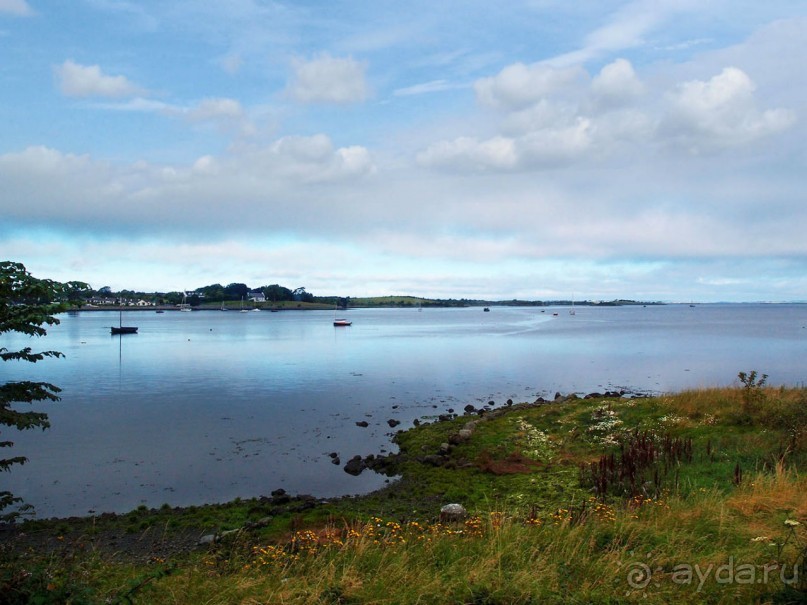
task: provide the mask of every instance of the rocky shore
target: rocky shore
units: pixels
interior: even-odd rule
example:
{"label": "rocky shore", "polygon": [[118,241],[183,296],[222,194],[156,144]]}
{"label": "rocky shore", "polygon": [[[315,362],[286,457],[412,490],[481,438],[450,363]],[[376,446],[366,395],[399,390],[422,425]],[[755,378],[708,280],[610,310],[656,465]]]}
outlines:
{"label": "rocky shore", "polygon": [[[277,518],[294,519],[318,509],[327,515],[337,510],[351,509],[360,500],[387,499],[399,497],[399,482],[407,483],[404,468],[425,467],[450,469],[472,469],[478,462],[455,454],[455,450],[473,439],[480,426],[509,414],[518,414],[532,408],[554,404],[567,404],[595,399],[637,399],[647,395],[619,390],[581,395],[556,393],[553,399],[538,398],[531,402],[514,403],[510,398],[499,408],[493,400],[480,407],[468,403],[459,413],[452,408],[432,420],[414,420],[412,430],[437,425],[449,428],[444,439],[417,450],[383,454],[353,455],[343,463],[337,451],[328,454],[333,464],[341,465],[345,473],[356,476],[368,470],[395,479],[386,487],[373,494],[335,498],[319,498],[306,494],[290,494],[279,488],[264,496],[222,504],[183,507],[139,508],[126,514],[104,513],[97,516],[27,521],[20,524],[0,524],[0,553],[29,551],[53,552],[69,548],[81,550],[92,549],[111,557],[146,561],[190,552],[235,535],[248,535],[265,529]],[[220,521],[235,511],[249,520],[242,523]],[[435,518],[441,514],[441,508],[453,502],[430,502]],[[407,431],[398,430],[391,438],[396,444]],[[391,418],[387,424],[393,429],[401,423]],[[367,421],[356,421],[358,427],[368,426]]]}

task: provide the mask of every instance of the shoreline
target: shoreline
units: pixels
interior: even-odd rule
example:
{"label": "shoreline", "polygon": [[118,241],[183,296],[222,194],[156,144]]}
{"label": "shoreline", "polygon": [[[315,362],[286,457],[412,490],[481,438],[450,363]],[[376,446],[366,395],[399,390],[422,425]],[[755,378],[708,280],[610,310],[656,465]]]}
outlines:
{"label": "shoreline", "polygon": [[[195,504],[148,506],[144,504],[123,512],[101,511],[83,515],[73,515],[23,518],[15,525],[95,522],[95,520],[122,518],[143,511],[154,512],[170,510],[176,512],[215,508],[225,508],[246,502],[271,500],[276,504],[290,502],[306,503],[305,510],[315,505],[326,505],[341,502],[351,502],[383,493],[395,492],[397,484],[405,478],[398,474],[402,459],[408,457],[403,452],[387,452],[385,446],[377,452],[364,455],[358,454],[343,458],[329,454],[335,464],[348,474],[356,476],[364,472],[372,472],[391,479],[388,484],[362,493],[348,493],[332,496],[314,496],[304,489],[292,495],[282,488],[271,489],[270,496],[262,494],[245,497],[238,497],[225,501],[208,501]],[[474,429],[477,424],[527,410],[549,406],[560,406],[602,400],[637,401],[654,397],[656,394],[623,391],[594,392],[583,395],[575,393],[562,394],[558,392],[552,400],[539,397],[532,401],[514,403],[510,400],[497,406],[488,404],[480,407],[468,403],[459,413],[453,411],[427,415],[415,420],[413,425],[390,434],[388,445],[399,445],[399,438],[430,428],[455,427],[454,435],[459,435],[462,430]],[[427,456],[427,463],[432,466],[440,466],[445,460]],[[446,454],[451,447],[445,447],[439,454]],[[471,438],[469,434],[458,439]],[[396,423],[389,426],[393,429]]]}
{"label": "shoreline", "polygon": [[[102,517],[124,516],[143,507],[153,511],[165,507],[175,510],[225,506],[235,501],[264,498],[269,491],[289,492],[313,501],[326,502],[365,497],[376,492],[389,490],[398,478],[390,469],[397,457],[398,436],[429,426],[450,425],[457,422],[486,421],[520,410],[550,405],[558,405],[602,399],[634,401],[660,395],[661,393],[622,389],[602,392],[591,392],[545,393],[529,400],[514,403],[512,399],[496,402],[489,400],[484,404],[479,398],[464,406],[458,401],[445,403],[443,407],[429,406],[430,410],[403,424],[395,416],[395,404],[390,414],[382,414],[374,419],[376,425],[387,429],[382,442],[368,448],[340,448],[336,451],[321,450],[317,456],[336,466],[333,470],[356,477],[364,473],[370,475],[371,484],[364,483],[337,492],[312,490],[303,485],[290,487],[282,482],[268,485],[263,493],[248,492],[222,499],[211,498],[171,503],[169,493],[165,499],[142,500],[129,506],[104,509],[102,504],[89,505],[80,512],[32,517],[31,521],[87,520]],[[368,428],[368,421],[351,419],[343,429],[350,430],[354,424],[363,431]],[[387,477],[385,484],[380,482]]]}
{"label": "shoreline", "polygon": [[[0,528],[0,555],[25,579],[34,571],[46,579],[39,591],[90,589],[101,603],[141,591],[150,602],[195,603],[200,595],[227,594],[245,602],[332,602],[334,585],[353,602],[466,602],[471,574],[481,595],[497,594],[495,603],[526,602],[524,596],[557,596],[558,580],[569,581],[563,599],[604,602],[625,594],[630,602],[644,602],[647,573],[657,574],[653,602],[690,602],[692,595],[677,563],[749,570],[772,564],[770,546],[776,546],[778,568],[802,566],[807,458],[806,388],[767,387],[750,381],[739,387],[702,389],[646,398],[561,396],[552,401],[516,402],[490,411],[475,409],[396,433],[397,455],[356,457],[368,468],[401,477],[395,483],[366,495],[324,499],[275,489],[268,495],[205,506],[140,508],[125,514],[32,521]],[[698,597],[713,602],[795,602],[771,597],[800,595],[807,584],[749,582],[744,579],[726,587],[721,579],[698,585]],[[782,418],[800,419],[801,433],[792,436]],[[796,439],[783,455],[781,439]],[[193,595],[182,592],[190,586],[199,587]]]}
{"label": "shoreline", "polygon": [[[69,309],[64,313],[75,314],[83,312],[100,312],[104,311],[127,312],[179,312],[180,308],[175,305],[133,306],[117,305],[85,306]],[[279,303],[260,303],[252,304],[248,307],[250,311],[255,308],[268,312],[275,312],[297,310],[334,310],[331,306],[315,303],[301,303],[291,302],[286,305]],[[222,311],[220,304],[209,306],[199,306],[191,308],[191,312],[208,311]],[[225,305],[227,312],[232,311],[236,312],[240,311],[240,302],[232,302],[232,305]]]}

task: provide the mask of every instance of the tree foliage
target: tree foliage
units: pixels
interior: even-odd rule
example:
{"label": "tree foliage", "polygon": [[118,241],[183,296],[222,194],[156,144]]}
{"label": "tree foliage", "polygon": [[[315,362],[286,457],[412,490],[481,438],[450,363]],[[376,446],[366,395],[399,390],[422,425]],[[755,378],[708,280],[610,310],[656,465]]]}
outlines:
{"label": "tree foliage", "polygon": [[225,294],[229,299],[233,300],[237,300],[241,298],[246,298],[249,292],[249,288],[246,284],[242,283],[231,283],[226,286],[224,290]]}
{"label": "tree foliage", "polygon": [[[70,301],[89,291],[89,286],[81,282],[62,283],[33,277],[22,264],[3,260],[0,264],[0,335],[13,332],[39,337],[47,333],[46,327],[60,323],[54,315],[68,308]],[[32,410],[18,410],[13,404],[29,404],[42,401],[58,401],[60,389],[54,385],[46,382],[22,381],[10,381],[0,385],[0,427],[10,427],[22,430],[37,428],[46,429],[49,425],[47,414]],[[36,352],[29,347],[14,351],[0,345],[0,360],[35,362],[48,358],[56,358],[64,356],[60,352],[51,350]],[[19,515],[20,510],[2,514],[5,509],[21,501],[8,491],[0,489],[0,521],[12,519]],[[14,465],[26,463],[26,458],[18,456],[0,459],[0,472],[7,471]],[[13,447],[13,442],[0,439],[0,449]]]}
{"label": "tree foliage", "polygon": [[292,294],[295,301],[308,302],[314,302],[314,296],[310,293],[307,292],[305,287],[299,287],[294,290]]}
{"label": "tree foliage", "polygon": [[289,301],[293,300],[293,294],[291,290],[277,284],[272,284],[261,288],[267,300],[274,302],[283,301]]}

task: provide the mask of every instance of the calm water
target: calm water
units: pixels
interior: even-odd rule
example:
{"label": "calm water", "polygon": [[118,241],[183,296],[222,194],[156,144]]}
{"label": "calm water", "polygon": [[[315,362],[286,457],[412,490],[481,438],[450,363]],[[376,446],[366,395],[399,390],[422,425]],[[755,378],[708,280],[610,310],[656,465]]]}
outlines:
{"label": "calm water", "polygon": [[[52,429],[2,435],[15,441],[14,455],[28,455],[30,463],[0,477],[9,489],[36,506],[39,516],[83,515],[89,512],[126,511],[140,505],[189,505],[262,495],[280,487],[290,492],[329,496],[364,492],[383,485],[385,479],[369,472],[353,478],[331,463],[328,453],[338,451],[343,463],[353,455],[391,450],[387,420],[395,417],[405,429],[413,420],[488,402],[531,401],[538,396],[621,388],[639,393],[732,384],[739,370],[768,372],[770,384],[802,385],[805,380],[807,305],[672,305],[655,307],[578,307],[573,317],[564,309],[513,308],[423,309],[350,310],[351,328],[333,328],[331,312],[131,312],[124,315],[124,324],[140,326],[138,335],[110,337],[109,326],[118,324],[118,313],[94,312],[61,316],[62,323],[37,342],[6,334],[3,346],[61,350],[67,358],[31,364],[0,364],[1,379],[47,380],[63,388],[61,403],[39,406],[50,414]],[[369,428],[356,427],[358,420],[368,420]]]}

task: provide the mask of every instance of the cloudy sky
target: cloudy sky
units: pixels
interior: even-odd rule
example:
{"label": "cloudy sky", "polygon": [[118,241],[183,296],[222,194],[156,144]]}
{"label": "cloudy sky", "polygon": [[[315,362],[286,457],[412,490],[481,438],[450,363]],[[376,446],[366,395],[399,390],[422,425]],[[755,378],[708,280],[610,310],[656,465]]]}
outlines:
{"label": "cloudy sky", "polygon": [[514,0],[500,3],[472,0],[372,0],[0,0],[0,259],[21,261],[38,277],[81,280],[115,289],[176,290],[215,283],[280,284],[322,295],[406,294],[432,297],[640,299],[674,301],[807,300],[807,69],[807,3],[790,0]]}

